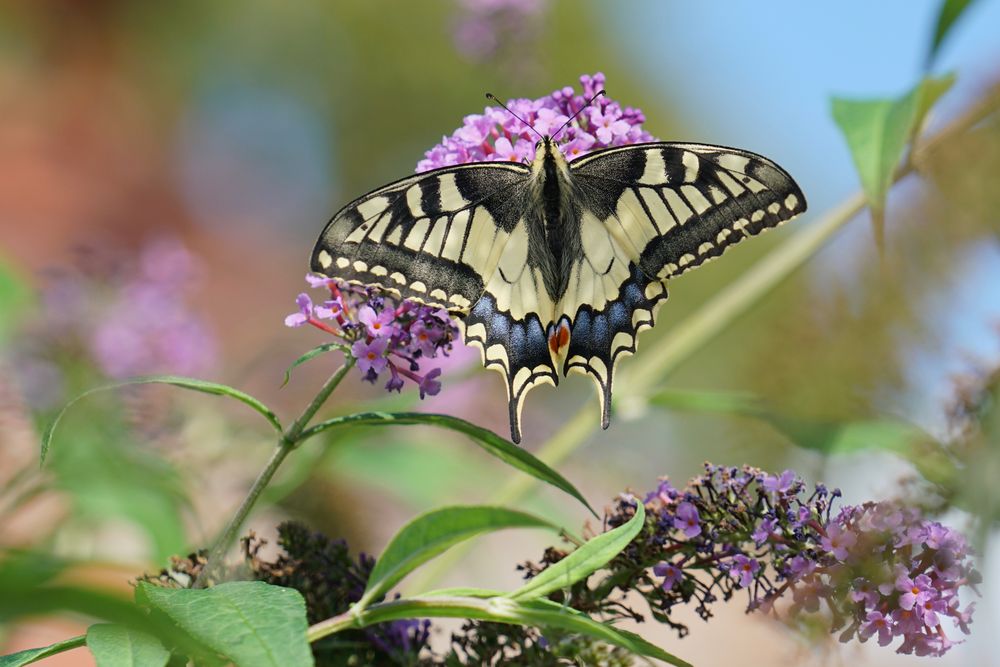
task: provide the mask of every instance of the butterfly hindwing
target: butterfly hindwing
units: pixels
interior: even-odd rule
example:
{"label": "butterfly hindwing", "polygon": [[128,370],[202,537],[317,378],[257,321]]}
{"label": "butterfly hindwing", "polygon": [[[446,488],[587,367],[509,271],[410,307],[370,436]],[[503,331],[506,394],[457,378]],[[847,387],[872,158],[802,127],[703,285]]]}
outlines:
{"label": "butterfly hindwing", "polygon": [[466,314],[482,295],[505,250],[509,236],[522,215],[523,193],[530,170],[522,164],[498,162],[447,167],[409,177],[375,190],[343,207],[330,221],[314,247],[311,265],[313,270],[357,284],[375,286],[401,297],[445,308],[455,315]]}

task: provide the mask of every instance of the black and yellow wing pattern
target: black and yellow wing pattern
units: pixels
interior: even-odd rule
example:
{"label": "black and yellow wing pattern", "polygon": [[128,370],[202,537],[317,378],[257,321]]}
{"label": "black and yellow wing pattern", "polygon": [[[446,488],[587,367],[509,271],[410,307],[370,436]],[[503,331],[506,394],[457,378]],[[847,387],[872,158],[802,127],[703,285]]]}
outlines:
{"label": "black and yellow wing pattern", "polygon": [[666,281],[719,255],[736,242],[786,221],[805,210],[805,197],[790,176],[770,160],[746,151],[702,144],[652,143],[602,149],[567,164],[553,143],[541,141],[533,165],[505,162],[474,163],[438,169],[399,180],[351,202],[334,216],[315,245],[312,270],[353,283],[378,287],[400,297],[447,309],[461,324],[466,342],[480,348],[484,365],[499,370],[506,380],[512,439],[520,441],[520,414],[526,392],[541,383],[557,384],[560,376],[574,371],[590,375],[598,385],[604,427],[608,425],[614,368],[622,355],[635,352],[637,333],[653,325],[657,307],[667,297]]}

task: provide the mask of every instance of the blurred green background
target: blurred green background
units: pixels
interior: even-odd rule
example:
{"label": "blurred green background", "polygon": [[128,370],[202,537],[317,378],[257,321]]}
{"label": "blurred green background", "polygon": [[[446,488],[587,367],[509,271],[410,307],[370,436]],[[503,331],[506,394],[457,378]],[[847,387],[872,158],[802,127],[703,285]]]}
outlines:
{"label": "blurred green background", "polygon": [[[149,387],[89,397],[69,414],[45,469],[37,469],[38,434],[59,407],[86,389],[135,372],[185,373],[238,386],[290,416],[302,408],[336,362],[329,356],[296,370],[288,387],[280,388],[284,367],[323,338],[318,332],[285,329],[316,236],[331,213],[356,195],[411,172],[425,151],[484,106],[483,93],[536,98],[602,70],[611,98],[646,111],[646,129],[661,138],[739,146],[770,156],[795,176],[810,200],[810,214],[675,282],[656,330],[642,335],[639,356],[622,362],[618,384],[627,393],[630,371],[656,356],[670,330],[755,263],[859,189],[850,154],[829,113],[830,95],[891,96],[913,86],[923,74],[939,2],[839,3],[835,9],[792,2],[702,4],[520,1],[499,14],[474,2],[129,2],[125,0],[40,0],[0,5],[0,548],[31,548],[85,561],[72,576],[123,590],[134,576],[210,542],[265,461],[272,444],[246,411],[217,399]],[[661,380],[668,409],[631,401],[605,432],[594,431],[560,469],[598,505],[626,488],[644,492],[663,474],[679,482],[698,472],[702,461],[796,470],[844,489],[847,502],[896,496],[901,478],[916,474],[911,439],[951,439],[957,375],[970,382],[1000,365],[1000,132],[995,118],[937,150],[890,194],[885,257],[880,261],[865,214],[852,221],[810,262]],[[291,458],[249,527],[266,536],[289,515],[374,552],[408,517],[446,502],[487,502],[509,475],[456,436],[410,427],[362,431],[311,443]],[[442,394],[421,404],[412,392],[388,398],[351,376],[326,412],[373,405],[449,412],[506,433],[503,385],[466,350],[455,350]],[[959,81],[928,121],[932,133],[1000,81],[1000,2],[983,0],[969,10],[944,45],[933,71],[956,71]],[[770,662],[823,660],[779,628],[743,614],[738,601],[680,644],[663,634],[663,644],[692,661],[710,665],[747,653],[746,641]],[[518,580],[513,564],[540,555],[546,537],[520,534],[488,537],[443,579],[448,583],[503,587]],[[580,407],[597,410],[590,381],[574,376],[565,385],[533,391],[524,413],[525,446],[535,452]],[[987,551],[985,595],[972,639],[938,664],[995,664],[988,629],[998,623],[995,547]],[[70,618],[7,627],[5,651],[46,644],[78,628]],[[577,526],[587,517],[546,490],[522,502]],[[869,646],[838,649],[858,664],[897,664],[894,656]],[[771,411],[731,407],[748,396]],[[78,652],[59,657],[63,664],[88,664]],[[934,477],[935,459],[927,459],[922,473]]]}

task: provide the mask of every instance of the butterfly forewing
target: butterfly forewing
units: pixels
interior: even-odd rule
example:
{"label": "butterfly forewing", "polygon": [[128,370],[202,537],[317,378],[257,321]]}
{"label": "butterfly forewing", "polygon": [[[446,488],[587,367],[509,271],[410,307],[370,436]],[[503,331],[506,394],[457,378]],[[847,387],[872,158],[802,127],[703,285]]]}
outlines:
{"label": "butterfly forewing", "polygon": [[628,246],[639,251],[638,264],[650,278],[664,279],[677,276],[721,254],[727,247],[769,228],[782,224],[806,209],[805,198],[795,181],[771,160],[747,151],[701,144],[669,143],[648,143],[609,149],[591,154],[570,164],[582,204],[630,240]]}
{"label": "butterfly forewing", "polygon": [[406,178],[374,191],[348,204],[333,217],[319,238],[312,255],[311,269],[353,283],[378,287],[402,297],[445,308],[455,315],[465,315],[484,292],[487,282],[503,257],[507,242],[523,215],[525,186],[530,171],[524,165],[501,162],[453,166]]}

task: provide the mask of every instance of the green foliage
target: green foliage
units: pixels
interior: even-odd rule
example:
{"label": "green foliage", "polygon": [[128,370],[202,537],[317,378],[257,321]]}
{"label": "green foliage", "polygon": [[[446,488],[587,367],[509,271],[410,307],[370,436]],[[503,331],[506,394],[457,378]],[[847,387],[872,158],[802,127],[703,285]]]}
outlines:
{"label": "green foliage", "polygon": [[642,502],[637,501],[635,515],[625,524],[592,538],[575,550],[569,555],[532,578],[520,588],[506,595],[511,599],[523,601],[537,599],[562,588],[566,588],[583,579],[606,564],[623,550],[643,528],[645,520],[645,511]]}
{"label": "green foliage", "polygon": [[30,301],[29,292],[23,282],[0,257],[0,343],[5,342],[11,332],[11,328],[18,322],[19,316]]}
{"label": "green foliage", "polygon": [[[577,633],[624,648],[638,655],[662,660],[670,664],[685,667],[688,663],[632,633],[595,620],[579,612],[550,601],[537,599],[525,601],[514,600],[507,597],[494,597],[483,599],[472,597],[429,597],[424,596],[399,600],[374,605],[352,617],[351,622],[356,628],[389,621],[416,618],[464,618],[492,622],[552,628]],[[320,638],[314,635],[313,640]]]}
{"label": "green foliage", "polygon": [[931,65],[936,57],[940,47],[961,15],[973,4],[974,0],[943,0],[941,6],[935,27],[934,33],[927,57],[927,67]]}
{"label": "green foliage", "polygon": [[751,393],[678,390],[663,390],[649,398],[651,404],[671,409],[748,417],[762,420],[784,436],[792,445],[826,454],[849,454],[867,450],[888,451],[912,459],[923,451],[925,445],[935,442],[930,435],[914,425],[891,419],[867,419],[843,421],[800,418],[786,414],[779,408]]}
{"label": "green foliage", "polygon": [[547,521],[522,512],[498,507],[474,506],[463,506],[438,509],[421,515],[403,527],[394,537],[376,562],[361,600],[355,605],[358,611],[382,596],[411,571],[438,555],[457,543],[483,533],[511,527],[534,527],[558,530],[556,526]]}
{"label": "green foliage", "polygon": [[85,521],[102,522],[112,517],[126,519],[143,531],[149,539],[153,558],[161,562],[187,547],[183,515],[189,504],[184,492],[183,481],[175,469],[161,458],[132,444],[122,437],[114,437],[115,430],[107,425],[85,425],[72,429],[74,438],[52,458],[52,466],[57,474],[57,486],[71,496],[76,515]]}
{"label": "green foliage", "polygon": [[162,375],[136,378],[92,389],[76,397],[60,410],[42,435],[41,462],[44,463],[55,431],[67,410],[83,399],[95,393],[119,389],[124,387],[149,384],[166,384],[213,395],[228,396],[247,405],[266,418],[275,430],[280,433],[283,427],[274,412],[259,400],[241,391],[226,385],[202,380],[177,376]]}
{"label": "green foliage", "polygon": [[80,636],[49,645],[45,647],[24,650],[16,653],[0,656],[0,667],[21,667],[60,653],[85,646],[85,637]]}
{"label": "green foliage", "polygon": [[170,654],[158,639],[146,633],[125,627],[111,624],[96,624],[87,629],[86,644],[93,655],[98,667],[162,667],[167,664]]}
{"label": "green foliage", "polygon": [[307,626],[305,603],[298,591],[257,582],[230,582],[206,589],[166,589],[141,581],[136,588],[136,600],[144,606],[162,613],[186,633],[239,667],[295,667],[313,665],[313,656],[305,639]]}
{"label": "green foliage", "polygon": [[939,78],[926,78],[902,97],[859,100],[836,97],[832,99],[832,113],[847,142],[875,221],[877,238],[881,241],[881,222],[888,190],[907,145],[919,128],[924,117],[936,100],[950,88],[954,81],[953,75]]}
{"label": "green foliage", "polygon": [[446,415],[408,412],[391,413],[381,412],[366,412],[339,417],[319,423],[302,432],[301,441],[328,430],[350,426],[383,426],[425,424],[460,432],[468,436],[488,453],[509,465],[567,493],[581,502],[593,515],[598,516],[579,491],[560,474],[532,454],[490,431],[462,419]]}

